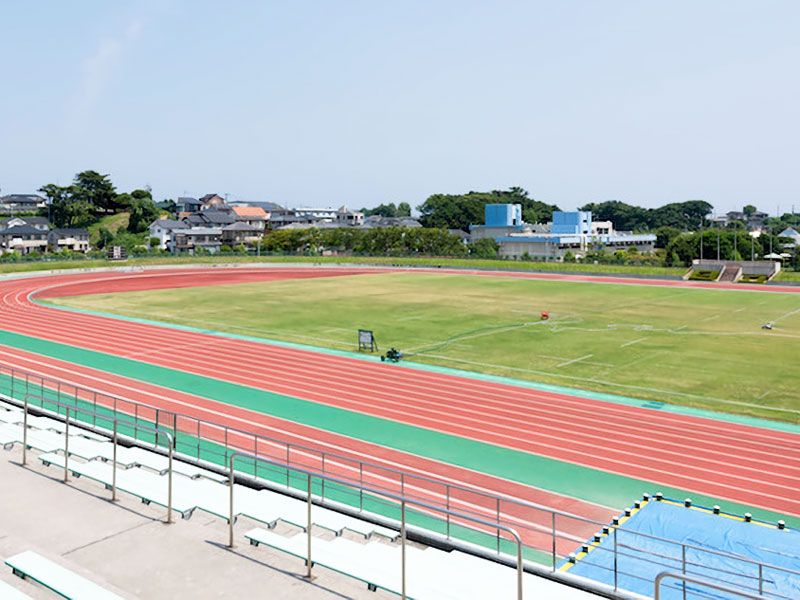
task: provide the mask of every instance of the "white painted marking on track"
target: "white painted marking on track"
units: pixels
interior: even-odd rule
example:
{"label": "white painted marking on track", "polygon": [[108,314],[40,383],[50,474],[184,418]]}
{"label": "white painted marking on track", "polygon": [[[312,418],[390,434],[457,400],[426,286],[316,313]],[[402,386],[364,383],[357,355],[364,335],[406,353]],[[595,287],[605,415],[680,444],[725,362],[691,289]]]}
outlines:
{"label": "white painted marking on track", "polygon": [[647,339],[646,337],[643,337],[623,344],[622,343],[620,347],[625,347],[638,343]]}
{"label": "white painted marking on track", "polygon": [[556,366],[560,368],[561,367],[565,366],[591,358],[594,354],[588,354],[588,355],[561,363],[557,365]]}

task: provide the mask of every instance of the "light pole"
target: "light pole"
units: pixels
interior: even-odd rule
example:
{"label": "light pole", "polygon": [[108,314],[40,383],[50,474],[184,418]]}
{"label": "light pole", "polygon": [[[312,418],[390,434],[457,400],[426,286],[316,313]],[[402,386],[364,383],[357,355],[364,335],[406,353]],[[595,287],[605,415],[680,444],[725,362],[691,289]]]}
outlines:
{"label": "light pole", "polygon": [[720,259],[720,234],[719,223],[717,223],[717,260],[719,263]]}

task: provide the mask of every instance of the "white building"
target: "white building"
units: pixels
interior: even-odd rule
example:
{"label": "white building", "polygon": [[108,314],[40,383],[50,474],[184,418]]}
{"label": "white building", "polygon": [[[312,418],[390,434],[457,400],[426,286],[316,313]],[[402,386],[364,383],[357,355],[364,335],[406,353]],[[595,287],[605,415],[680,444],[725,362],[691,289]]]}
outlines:
{"label": "white building", "polygon": [[150,237],[159,239],[158,248],[163,250],[172,248],[173,234],[175,230],[187,229],[189,226],[182,221],[167,219],[158,219],[149,226]]}

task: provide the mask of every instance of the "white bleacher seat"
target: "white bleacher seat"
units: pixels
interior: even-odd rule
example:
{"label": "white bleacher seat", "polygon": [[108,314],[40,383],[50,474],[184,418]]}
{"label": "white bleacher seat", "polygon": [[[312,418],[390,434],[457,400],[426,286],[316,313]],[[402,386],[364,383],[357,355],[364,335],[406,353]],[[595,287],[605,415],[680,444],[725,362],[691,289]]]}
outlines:
{"label": "white bleacher seat", "polygon": [[[459,552],[450,553],[430,548],[422,550],[407,544],[406,551],[406,594],[418,600],[433,599],[455,599],[516,598],[516,573],[514,569],[486,560]],[[399,545],[389,545],[377,542],[361,544],[340,537],[328,541],[312,535],[312,562],[363,581],[369,585],[400,594],[401,586],[400,574],[401,552]],[[527,573],[523,577],[523,598],[547,598],[551,600],[586,600],[597,596]],[[303,534],[287,537],[259,528],[248,531],[244,536],[253,543],[267,545],[305,560],[307,549],[307,537]]]}
{"label": "white bleacher seat", "polygon": [[69,600],[123,600],[122,597],[107,590],[93,582],[32,551],[26,551],[6,559],[5,564],[11,567],[15,573],[33,580],[50,589]]}
{"label": "white bleacher seat", "polygon": [[0,597],[4,600],[32,600],[32,598],[26,594],[22,592],[10,585],[0,580]]}

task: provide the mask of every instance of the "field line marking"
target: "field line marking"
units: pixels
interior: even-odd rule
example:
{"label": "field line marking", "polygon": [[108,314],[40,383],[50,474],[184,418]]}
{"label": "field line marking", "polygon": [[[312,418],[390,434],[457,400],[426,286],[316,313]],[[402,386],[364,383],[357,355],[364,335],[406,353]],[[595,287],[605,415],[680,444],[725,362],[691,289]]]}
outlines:
{"label": "field line marking", "polygon": [[577,362],[585,360],[592,357],[594,355],[592,354],[588,354],[588,355],[561,363],[555,366],[560,367],[566,366]]}
{"label": "field line marking", "polygon": [[713,320],[719,318],[720,314],[716,314],[701,320],[701,322],[704,322]]}
{"label": "field line marking", "polygon": [[643,341],[647,339],[646,337],[643,337],[623,344],[622,343],[620,347],[626,347],[637,343]]}

